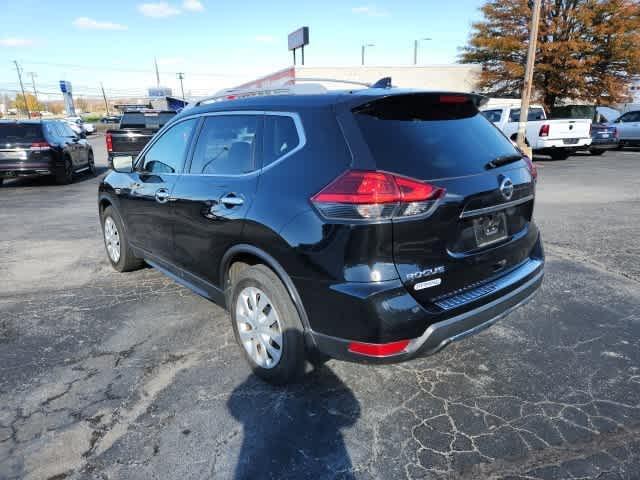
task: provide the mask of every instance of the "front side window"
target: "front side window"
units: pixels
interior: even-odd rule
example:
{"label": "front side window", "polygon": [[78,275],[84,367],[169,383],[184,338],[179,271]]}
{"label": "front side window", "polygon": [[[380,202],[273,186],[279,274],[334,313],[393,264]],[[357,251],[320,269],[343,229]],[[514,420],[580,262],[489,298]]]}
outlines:
{"label": "front side window", "polygon": [[197,174],[236,175],[252,172],[258,168],[255,159],[255,151],[259,121],[262,118],[254,115],[223,115],[205,117],[203,125],[196,144],[191,164],[190,173]]}
{"label": "front side window", "polygon": [[623,115],[619,118],[619,122],[625,123],[638,121],[638,120],[640,116],[637,112],[630,112],[628,113]]}
{"label": "front side window", "polygon": [[294,120],[290,116],[274,115],[266,115],[264,127],[264,152],[263,167],[282,157],[293,150],[300,144],[300,140]]}
{"label": "front side window", "polygon": [[198,119],[190,119],[178,123],[162,134],[162,135],[151,147],[145,154],[142,167],[142,172],[159,173],[180,173],[188,147],[192,132]]}

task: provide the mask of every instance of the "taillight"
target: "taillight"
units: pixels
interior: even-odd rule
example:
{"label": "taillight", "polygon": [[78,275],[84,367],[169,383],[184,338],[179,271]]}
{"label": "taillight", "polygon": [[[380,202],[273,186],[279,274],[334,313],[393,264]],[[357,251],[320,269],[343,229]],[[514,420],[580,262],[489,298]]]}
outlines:
{"label": "taillight", "polygon": [[348,349],[350,352],[366,356],[375,357],[385,357],[397,354],[403,352],[409,344],[410,340],[403,340],[382,344],[376,344],[360,342],[350,342]]}
{"label": "taillight", "polygon": [[550,127],[549,124],[542,124],[539,131],[539,136],[542,137],[547,137],[549,134]]}
{"label": "taillight", "polygon": [[112,152],[113,150],[112,138],[112,134],[108,133],[105,136],[106,143],[106,147],[108,152]]}
{"label": "taillight", "polygon": [[524,160],[531,175],[533,180],[536,181],[538,176],[537,168],[530,158],[527,156],[523,156],[523,160]]}
{"label": "taillight", "polygon": [[349,170],[341,175],[311,198],[312,202],[325,217],[332,219],[357,220],[379,220],[395,218],[402,218],[429,213],[434,209],[438,202],[445,195],[445,190],[425,182],[380,171],[371,171]]}
{"label": "taillight", "polygon": [[32,142],[30,149],[32,151],[42,151],[47,150],[51,148],[51,146],[48,142],[44,141],[46,142]]}
{"label": "taillight", "polygon": [[440,103],[452,103],[457,104],[461,103],[465,103],[470,99],[466,96],[460,95],[440,95],[439,99]]}

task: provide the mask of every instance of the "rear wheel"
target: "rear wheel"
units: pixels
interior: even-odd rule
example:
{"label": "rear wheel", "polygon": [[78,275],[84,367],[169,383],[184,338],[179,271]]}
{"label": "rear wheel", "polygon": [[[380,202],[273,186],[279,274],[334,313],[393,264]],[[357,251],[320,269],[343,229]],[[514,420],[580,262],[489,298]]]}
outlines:
{"label": "rear wheel", "polygon": [[73,179],[73,169],[71,160],[69,157],[65,157],[64,160],[63,165],[58,168],[55,175],[55,179],[56,183],[61,185],[68,184],[72,183]]}
{"label": "rear wheel", "polygon": [[102,219],[103,237],[108,258],[113,268],[120,272],[130,271],[142,267],[143,260],[135,256],[129,244],[125,231],[121,217],[113,207],[109,206],[104,211],[102,215]]}
{"label": "rear wheel", "polygon": [[1,187],[4,181],[4,178],[2,177],[0,177],[0,185]]}
{"label": "rear wheel", "polygon": [[306,357],[303,335],[303,326],[297,311],[283,283],[273,271],[264,265],[260,264],[242,269],[235,277],[233,281],[231,300],[229,305],[235,337],[251,367],[256,375],[273,384],[283,384],[295,381],[304,373]]}
{"label": "rear wheel", "polygon": [[562,150],[557,150],[559,151],[551,151],[550,155],[553,160],[566,160],[570,155],[570,153]]}
{"label": "rear wheel", "polygon": [[92,151],[89,151],[88,156],[88,165],[91,175],[95,176],[97,173],[94,160],[94,156]]}

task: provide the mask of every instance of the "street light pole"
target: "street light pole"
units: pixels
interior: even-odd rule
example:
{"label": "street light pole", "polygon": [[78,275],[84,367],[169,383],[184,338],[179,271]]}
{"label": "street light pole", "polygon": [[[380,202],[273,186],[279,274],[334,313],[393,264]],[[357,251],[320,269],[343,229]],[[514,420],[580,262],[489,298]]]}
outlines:
{"label": "street light pole", "polygon": [[418,50],[419,42],[422,41],[428,41],[432,39],[428,37],[426,37],[424,38],[414,40],[414,65],[417,65],[418,55]]}
{"label": "street light pole", "polygon": [[29,119],[31,118],[31,114],[29,108],[27,98],[24,89],[24,87],[21,74],[21,70],[16,59],[14,62],[17,72],[22,93],[26,111]]}
{"label": "street light pole", "polygon": [[520,115],[518,127],[517,140],[517,145],[522,151],[526,152],[529,157],[532,157],[531,147],[526,145],[526,124],[532,87],[533,72],[535,59],[541,4],[541,0],[534,0],[529,42],[526,65],[524,83],[522,91]]}
{"label": "street light pole", "polygon": [[365,49],[368,47],[373,47],[376,45],[374,44],[363,44],[361,47],[361,65],[363,65],[364,67],[365,61]]}
{"label": "street light pole", "polygon": [[185,98],[183,86],[184,73],[182,72],[178,72],[177,75],[177,77],[180,81],[181,90],[183,102],[185,101]]}

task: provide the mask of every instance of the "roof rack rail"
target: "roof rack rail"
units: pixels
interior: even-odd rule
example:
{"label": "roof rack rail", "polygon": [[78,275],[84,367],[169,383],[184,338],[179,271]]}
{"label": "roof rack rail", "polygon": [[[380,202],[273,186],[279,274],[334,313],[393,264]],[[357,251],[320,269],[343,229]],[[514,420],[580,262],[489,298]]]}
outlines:
{"label": "roof rack rail", "polygon": [[[267,88],[254,88],[250,89],[242,88],[231,88],[222,90],[211,96],[205,97],[187,105],[185,108],[191,108],[213,102],[258,96],[296,94],[314,94],[327,93],[329,90],[319,83],[313,83],[296,85],[296,84]],[[385,77],[372,84],[364,82],[348,80],[316,77],[297,77],[293,82],[321,82],[347,84],[357,85],[368,88],[392,88],[391,77]]]}

